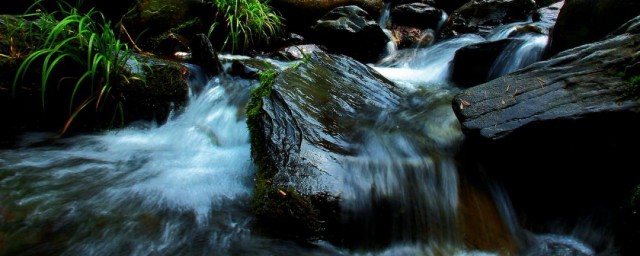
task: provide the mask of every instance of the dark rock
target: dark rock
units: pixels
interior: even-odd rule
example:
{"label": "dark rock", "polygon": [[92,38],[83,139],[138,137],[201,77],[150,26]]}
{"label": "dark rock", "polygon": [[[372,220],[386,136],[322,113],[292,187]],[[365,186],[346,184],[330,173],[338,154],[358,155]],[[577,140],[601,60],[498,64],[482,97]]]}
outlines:
{"label": "dark rock", "polygon": [[328,13],[315,23],[317,24],[312,27],[314,35],[314,41],[318,44],[325,45],[329,51],[344,54],[352,57],[360,61],[369,63],[377,61],[384,50],[386,44],[390,39],[382,30],[374,20],[362,9],[356,6],[351,5],[336,8]]}
{"label": "dark rock", "polygon": [[435,8],[429,5],[420,3],[413,3],[411,4],[405,4],[394,7],[391,11],[391,18],[394,24],[404,26],[415,27],[423,29],[430,29],[437,30],[439,25],[443,20],[444,11]]}
{"label": "dark rock", "polygon": [[338,7],[350,5],[355,5],[365,10],[369,13],[376,17],[380,14],[383,6],[383,0],[334,0],[330,1],[322,0],[274,0],[269,3],[278,10],[282,14],[286,21],[288,29],[301,32],[306,36],[306,32],[308,32],[308,28],[324,15],[330,11]]}
{"label": "dark rock", "polygon": [[269,63],[265,62],[265,61],[253,58],[243,59],[233,60],[231,66],[227,71],[230,75],[250,79],[258,79],[258,73],[272,68]]}
{"label": "dark rock", "polygon": [[[482,171],[504,186],[520,219],[525,220],[522,224],[535,233],[562,233],[574,236],[573,232],[582,230],[582,237],[577,237],[588,244],[597,255],[606,255],[612,244],[624,255],[637,255],[640,251],[637,242],[638,229],[633,230],[634,221],[618,210],[627,203],[629,191],[640,183],[640,173],[629,168],[637,164],[635,147],[640,143],[640,95],[630,79],[621,74],[626,68],[640,62],[640,31],[633,29],[640,26],[640,16],[625,25],[614,34],[603,40],[564,51],[549,59],[503,77],[463,91],[454,98],[453,107],[467,136],[463,152],[470,158],[463,162],[482,167]],[[566,223],[561,227],[550,223]]]}
{"label": "dark rock", "polygon": [[393,0],[389,1],[394,7],[400,5],[417,3],[426,4],[432,6],[433,6],[437,3],[436,2],[435,0]]}
{"label": "dark rock", "polygon": [[356,152],[350,144],[359,138],[357,129],[365,122],[375,122],[376,114],[398,106],[400,98],[398,88],[372,69],[348,57],[315,52],[309,62],[301,64],[298,68],[280,73],[271,88],[262,88],[265,97],[254,96],[248,107],[248,123],[251,134],[252,156],[258,167],[258,178],[256,191],[254,195],[254,210],[259,218],[267,225],[275,227],[280,235],[307,238],[337,231],[341,222],[338,200],[344,189],[342,177],[349,171],[346,165]]}
{"label": "dark rock", "polygon": [[564,2],[564,0],[536,0],[536,3],[538,7],[542,8],[551,6],[561,2]]}
{"label": "dark rock", "polygon": [[137,56],[137,60],[142,64],[140,69],[136,75],[142,77],[143,81],[134,80],[128,85],[115,88],[116,93],[122,97],[121,101],[123,105],[125,125],[140,120],[155,121],[161,124],[167,121],[169,114],[173,111],[179,111],[185,106],[188,100],[189,88],[185,78],[190,71],[185,67],[179,63],[141,56]]}
{"label": "dark rock", "polygon": [[288,33],[286,36],[279,38],[281,40],[280,44],[288,46],[301,44],[304,40],[304,37],[298,34],[294,33]]}
{"label": "dark rock", "polygon": [[[624,71],[626,66],[633,64],[639,47],[635,45],[640,39],[640,35],[628,35],[622,34],[606,40],[572,49],[547,61],[536,64],[510,75],[470,89],[457,96],[455,104],[458,105],[463,99],[472,105],[463,109],[455,109],[466,131],[471,134],[476,134],[488,139],[498,139],[532,122],[540,122],[544,120],[581,118],[593,113],[631,110],[638,102],[626,94],[629,83],[615,74]],[[506,92],[507,84],[511,89]],[[516,88],[518,92],[514,95]]]}
{"label": "dark rock", "polygon": [[287,60],[299,60],[305,58],[306,55],[309,55],[314,52],[323,51],[321,48],[316,45],[312,44],[308,44],[304,45],[296,45],[283,48],[277,51],[274,56],[275,57]]}
{"label": "dark rock", "polygon": [[399,48],[420,47],[428,45],[433,42],[434,38],[433,31],[431,30],[425,30],[418,28],[412,27],[398,26],[394,26],[392,32],[398,43],[397,44]]}
{"label": "dark rock", "polygon": [[524,40],[508,38],[496,41],[485,42],[469,45],[462,48],[457,51],[452,62],[452,72],[451,79],[457,84],[464,87],[468,87],[480,84],[488,81],[490,72],[496,60],[509,44],[520,42]]}
{"label": "dark rock", "polygon": [[566,2],[560,13],[550,39],[549,55],[584,44],[594,42],[601,39],[627,21],[640,13],[640,1],[616,0],[575,0]]}
{"label": "dark rock", "polygon": [[187,53],[191,52],[190,47],[190,40],[181,35],[173,33],[169,33],[165,35],[164,34],[162,39],[158,39],[158,43],[153,49],[153,54],[160,55],[168,57],[175,57],[176,52],[183,52]]}
{"label": "dark rock", "polygon": [[559,13],[562,8],[564,4],[564,1],[560,1],[558,2],[553,4],[549,6],[541,8],[534,12],[532,17],[534,22],[535,21],[539,21],[543,23],[544,24],[550,24],[550,27],[553,27],[556,23]]}
{"label": "dark rock", "polygon": [[218,56],[207,36],[201,33],[195,36],[191,41],[191,62],[203,68],[209,75],[214,76],[222,72],[223,68],[218,58]]}
{"label": "dark rock", "polygon": [[[179,28],[199,17],[203,18],[207,21],[207,17],[212,17],[215,13],[211,6],[207,1],[195,0],[142,0],[137,2],[135,8],[122,20],[131,34],[138,34],[144,32],[144,37],[154,37],[172,29]],[[193,35],[185,35],[189,37]]]}
{"label": "dark rock", "polygon": [[435,0],[435,2],[433,6],[444,10],[448,13],[452,13],[459,8],[470,1],[471,0]]}
{"label": "dark rock", "polygon": [[451,14],[445,23],[439,36],[443,38],[448,38],[467,33],[471,33],[478,34],[485,37],[492,29],[503,24],[526,20],[535,9],[537,4],[532,0],[472,0],[461,7]]}

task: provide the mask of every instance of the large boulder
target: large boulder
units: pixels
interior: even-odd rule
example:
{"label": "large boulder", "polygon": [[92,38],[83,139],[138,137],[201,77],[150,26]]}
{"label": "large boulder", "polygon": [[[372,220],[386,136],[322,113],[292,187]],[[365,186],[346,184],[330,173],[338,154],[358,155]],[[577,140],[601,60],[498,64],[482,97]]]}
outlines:
{"label": "large boulder", "polygon": [[[637,163],[637,151],[631,149],[640,144],[640,109],[639,70],[635,69],[640,61],[640,16],[617,30],[613,35],[603,40],[564,51],[546,61],[540,62],[495,80],[463,91],[454,98],[453,107],[467,138],[463,152],[471,159],[464,162],[482,166],[482,171],[504,185],[520,218],[527,220],[523,224],[539,233],[551,232],[571,234],[578,233],[598,253],[605,253],[612,243],[627,255],[637,255],[640,251],[637,244],[637,230],[630,231],[624,224],[625,216],[618,212],[632,188],[640,183],[640,173],[632,169]],[[547,227],[555,221],[571,223],[565,227]]]}
{"label": "large boulder", "polygon": [[271,88],[265,87],[258,90],[264,94],[254,94],[248,109],[248,123],[251,134],[252,156],[258,167],[258,177],[253,206],[258,217],[265,223],[276,226],[282,235],[308,238],[319,234],[324,230],[340,223],[339,197],[344,193],[343,180],[349,170],[346,165],[356,152],[349,144],[358,138],[358,126],[363,124],[353,121],[370,122],[375,118],[375,114],[390,108],[396,108],[400,100],[400,90],[372,69],[345,56],[315,52],[308,63],[300,65],[297,69],[280,73]]}
{"label": "large boulder", "polygon": [[597,41],[627,21],[640,13],[640,1],[616,0],[574,0],[566,2],[560,13],[550,39],[549,55],[551,55],[580,45]]}
{"label": "large boulder", "polygon": [[622,33],[603,41],[568,50],[549,60],[535,64],[525,69],[467,90],[456,97],[454,104],[458,105],[462,102],[469,102],[469,106],[455,109],[465,130],[470,134],[475,134],[488,139],[498,139],[528,125],[546,120],[583,118],[596,113],[625,111],[632,111],[640,104],[634,95],[628,94],[632,86],[628,80],[617,74],[638,61],[638,55],[640,35],[623,33],[632,31],[633,25]]}
{"label": "large boulder", "polygon": [[380,14],[383,6],[383,0],[334,0],[330,1],[320,0],[273,0],[269,3],[278,10],[283,16],[287,25],[288,29],[292,29],[295,31],[306,32],[308,28],[314,24],[314,22],[330,11],[338,7],[350,5],[355,5],[365,10],[373,16],[376,17]]}
{"label": "large boulder", "polygon": [[444,11],[422,3],[413,3],[411,4],[405,4],[394,7],[391,11],[391,17],[394,24],[398,25],[414,27],[424,29],[428,29],[437,30],[441,22],[443,22]]}
{"label": "large boulder", "polygon": [[373,62],[377,61],[384,50],[387,43],[390,39],[370,16],[362,8],[353,5],[335,8],[321,18],[312,28],[314,42],[326,46],[330,52],[334,52],[344,54],[363,62]]}
{"label": "large boulder", "polygon": [[[375,114],[387,108],[395,108],[400,100],[398,88],[379,74],[364,65],[345,56],[317,52],[312,54],[310,61],[293,70],[280,73],[270,88],[266,87],[263,95],[254,95],[248,109],[248,122],[251,135],[252,156],[258,167],[258,177],[253,206],[258,217],[266,223],[277,226],[282,235],[308,238],[321,234],[323,230],[340,223],[340,212],[338,199],[344,191],[342,184],[347,170],[345,165],[350,157],[356,153],[349,145],[357,136],[358,122],[353,121],[375,118]],[[349,75],[343,75],[348,69]]]}
{"label": "large boulder", "polygon": [[467,33],[471,33],[478,34],[485,37],[492,29],[503,24],[519,21],[523,21],[527,19],[531,13],[535,10],[536,4],[534,0],[472,0],[461,7],[451,14],[445,23],[440,34],[441,38],[448,38]]}

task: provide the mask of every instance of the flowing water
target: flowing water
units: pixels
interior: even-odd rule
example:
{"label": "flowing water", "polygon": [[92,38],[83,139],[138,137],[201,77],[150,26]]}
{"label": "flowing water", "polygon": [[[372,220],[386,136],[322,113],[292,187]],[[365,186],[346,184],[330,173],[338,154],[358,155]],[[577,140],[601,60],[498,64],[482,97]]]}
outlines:
{"label": "flowing water", "polygon": [[[255,166],[251,163],[249,137],[242,108],[255,81],[218,77],[209,80],[195,79],[193,98],[186,109],[161,126],[143,123],[117,131],[52,140],[50,134],[25,134],[20,145],[12,149],[0,150],[0,255],[26,254],[109,255],[327,255],[411,255],[422,254],[491,255],[497,251],[475,251],[467,249],[461,232],[466,226],[459,220],[468,216],[461,210],[462,201],[476,201],[464,198],[454,156],[463,136],[450,105],[451,97],[460,90],[449,83],[449,64],[458,48],[486,40],[480,36],[465,35],[424,48],[395,51],[382,63],[372,67],[410,93],[401,109],[379,114],[371,129],[364,132],[361,145],[354,145],[358,152],[347,163],[352,173],[343,180],[348,188],[342,196],[344,213],[354,223],[354,232],[359,234],[357,249],[344,249],[323,240],[308,246],[263,236],[258,232],[249,209]],[[585,244],[567,236],[539,235],[532,238],[530,256],[557,253],[561,255],[593,255],[594,251]],[[522,55],[544,46],[542,36],[520,36],[524,43],[505,53],[500,75],[532,61]],[[498,189],[489,195],[508,238],[522,232],[505,197]],[[495,40],[510,34],[501,30],[495,33]],[[508,60],[521,61],[512,65]]]}

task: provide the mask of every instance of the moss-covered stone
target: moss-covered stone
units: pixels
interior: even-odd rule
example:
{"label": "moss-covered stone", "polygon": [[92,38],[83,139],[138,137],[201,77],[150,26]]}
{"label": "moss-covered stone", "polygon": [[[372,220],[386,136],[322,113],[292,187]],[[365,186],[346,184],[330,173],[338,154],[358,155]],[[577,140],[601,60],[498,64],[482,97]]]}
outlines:
{"label": "moss-covered stone", "polygon": [[271,69],[260,73],[260,85],[251,92],[251,97],[246,109],[248,127],[250,132],[251,152],[252,158],[258,167],[256,178],[256,185],[251,205],[254,212],[266,226],[270,226],[280,235],[306,239],[312,234],[318,233],[320,228],[318,212],[314,207],[309,198],[302,196],[292,187],[273,186],[272,180],[277,171],[275,165],[269,156],[262,123],[260,119],[264,113],[263,107],[263,98],[271,95],[272,86],[278,74],[275,70]]}
{"label": "moss-covered stone", "polygon": [[383,107],[393,108],[398,104],[399,92],[395,86],[365,65],[345,56],[316,52],[299,64],[285,70],[278,74],[263,72],[261,76],[262,85],[252,92],[252,98],[247,107],[248,125],[251,137],[252,157],[258,168],[256,178],[257,183],[252,203],[253,210],[260,220],[279,236],[300,239],[311,239],[315,238],[332,239],[340,236],[342,216],[339,198],[343,188],[341,178],[347,171],[345,167],[353,153],[347,146],[349,138],[357,137],[354,118],[363,118],[370,122]]}

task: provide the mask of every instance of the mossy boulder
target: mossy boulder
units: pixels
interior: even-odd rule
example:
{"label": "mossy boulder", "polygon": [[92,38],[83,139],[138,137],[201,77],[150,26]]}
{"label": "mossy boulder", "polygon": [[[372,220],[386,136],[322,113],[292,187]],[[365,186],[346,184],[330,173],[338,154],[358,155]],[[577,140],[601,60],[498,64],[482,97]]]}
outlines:
{"label": "mossy boulder", "polygon": [[304,239],[335,235],[341,223],[339,200],[343,190],[343,177],[348,171],[345,166],[351,156],[357,152],[348,145],[358,138],[359,125],[354,121],[372,122],[376,113],[396,106],[399,102],[400,90],[372,69],[346,56],[314,52],[309,62],[281,73],[269,83],[265,83],[253,92],[248,109],[248,124],[251,134],[252,156],[258,167],[256,189],[253,200],[253,208],[261,222],[272,227],[279,235]]}

